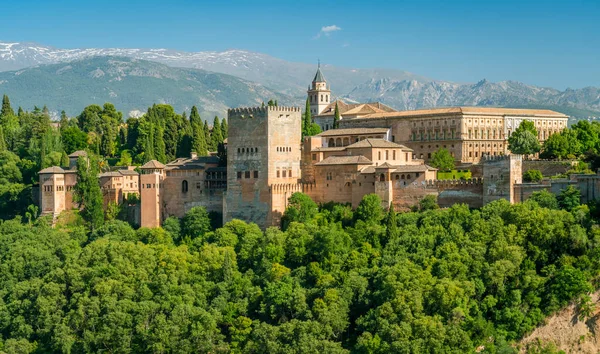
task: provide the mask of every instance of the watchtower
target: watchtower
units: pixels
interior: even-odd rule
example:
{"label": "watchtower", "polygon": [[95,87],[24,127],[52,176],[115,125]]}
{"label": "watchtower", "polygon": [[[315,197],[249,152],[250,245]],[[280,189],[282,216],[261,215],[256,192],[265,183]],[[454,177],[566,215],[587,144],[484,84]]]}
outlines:
{"label": "watchtower", "polygon": [[227,174],[227,189],[224,199],[223,212],[224,222],[237,218],[249,222],[254,222],[263,228],[277,223],[277,217],[273,217],[273,207],[271,189],[273,185],[284,184],[297,184],[301,177],[301,110],[297,107],[285,107],[272,106],[268,107],[242,108],[229,109],[228,114],[229,129],[228,135]]}
{"label": "watchtower", "polygon": [[318,69],[312,82],[311,87],[310,85],[307,92],[310,105],[311,115],[314,116],[321,114],[326,107],[330,104],[331,92],[323,75],[320,69],[320,63]]}

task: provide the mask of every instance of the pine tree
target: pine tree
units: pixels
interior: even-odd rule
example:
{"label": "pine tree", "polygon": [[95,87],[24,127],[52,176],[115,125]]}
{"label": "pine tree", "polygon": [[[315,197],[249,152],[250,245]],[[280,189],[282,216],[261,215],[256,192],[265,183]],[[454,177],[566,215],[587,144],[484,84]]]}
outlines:
{"label": "pine tree", "polygon": [[333,127],[334,129],[338,129],[339,128],[340,114],[338,106],[338,103],[336,102],[334,114],[334,118]]}
{"label": "pine tree", "polygon": [[0,152],[7,150],[7,146],[6,141],[4,135],[3,128],[4,127],[0,126]]}
{"label": "pine tree", "polygon": [[206,145],[207,143],[207,148],[208,152],[216,151],[214,150],[217,148],[212,146],[212,141],[209,128],[208,123],[206,120],[204,123],[203,129],[205,137]]}
{"label": "pine tree", "polygon": [[223,139],[226,139],[228,136],[228,124],[226,119],[223,119],[221,124],[221,128],[222,134]]}
{"label": "pine tree", "polygon": [[94,154],[87,157],[80,157],[77,162],[77,183],[74,188],[74,197],[82,209],[80,214],[87,223],[91,231],[96,229],[102,225],[104,220],[103,203],[103,199],[98,177],[99,171],[99,165],[97,157]]}
{"label": "pine tree", "polygon": [[303,116],[302,127],[302,137],[308,136],[312,135],[310,133],[312,123],[312,119],[310,109],[310,105],[309,100],[307,97],[305,107],[305,111]]}
{"label": "pine tree", "polygon": [[196,152],[198,156],[204,156],[208,155],[206,136],[204,131],[204,127],[196,106],[193,106],[191,112],[190,117],[190,121],[192,132],[192,151]]}
{"label": "pine tree", "polygon": [[69,158],[65,151],[62,152],[61,161],[61,166],[64,167],[69,167],[70,163]]}
{"label": "pine tree", "polygon": [[211,136],[212,144],[213,148],[214,146],[214,151],[217,151],[219,145],[223,143],[223,139],[221,127],[219,119],[216,115],[213,124],[213,128]]}
{"label": "pine tree", "polygon": [[0,117],[5,117],[10,115],[14,115],[14,112],[11,106],[9,98],[7,95],[3,95],[2,104],[2,106],[0,112]]}
{"label": "pine tree", "polygon": [[24,114],[24,113],[23,109],[19,106],[17,115],[18,117],[22,117]]}

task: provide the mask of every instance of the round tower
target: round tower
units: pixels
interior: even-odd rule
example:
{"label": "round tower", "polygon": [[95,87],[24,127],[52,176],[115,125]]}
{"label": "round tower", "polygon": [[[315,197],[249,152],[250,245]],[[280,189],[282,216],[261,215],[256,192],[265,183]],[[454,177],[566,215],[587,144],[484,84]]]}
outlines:
{"label": "round tower", "polygon": [[309,87],[307,92],[311,111],[311,115],[314,116],[321,114],[326,107],[330,104],[331,92],[323,75],[320,69],[320,62],[317,71],[311,85]]}

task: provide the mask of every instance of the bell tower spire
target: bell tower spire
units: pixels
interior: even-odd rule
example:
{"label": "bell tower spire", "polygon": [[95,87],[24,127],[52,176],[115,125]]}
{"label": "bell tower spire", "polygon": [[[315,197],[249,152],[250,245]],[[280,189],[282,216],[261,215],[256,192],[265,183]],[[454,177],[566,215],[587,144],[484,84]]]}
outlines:
{"label": "bell tower spire", "polygon": [[318,61],[318,68],[312,83],[307,92],[312,116],[316,116],[322,113],[325,108],[330,104],[331,92],[323,75],[321,71],[320,64],[320,58]]}

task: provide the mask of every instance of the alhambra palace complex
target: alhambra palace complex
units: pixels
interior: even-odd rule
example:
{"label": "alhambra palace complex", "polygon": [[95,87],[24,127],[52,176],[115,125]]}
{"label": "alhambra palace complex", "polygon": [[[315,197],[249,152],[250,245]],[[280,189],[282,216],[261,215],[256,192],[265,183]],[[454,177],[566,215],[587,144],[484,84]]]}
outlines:
{"label": "alhambra palace complex", "polygon": [[[311,113],[323,132],[313,137],[301,138],[301,109],[296,107],[233,108],[228,111],[227,167],[218,167],[218,157],[211,156],[180,158],[165,165],[155,160],[142,165],[138,173],[132,167],[100,174],[100,182],[106,205],[111,201],[120,203],[130,194],[138,194],[140,198],[137,220],[141,227],[157,227],[169,216],[181,217],[194,206],[204,206],[207,210],[222,213],[224,223],[235,218],[265,226],[278,225],[291,195],[296,192],[304,192],[318,203],[333,201],[357,206],[365,194],[376,193],[386,206],[392,205],[399,210],[407,209],[427,195],[436,195],[441,207],[463,202],[472,207],[479,207],[494,200],[505,199],[514,203],[526,199],[532,192],[543,189],[557,193],[568,185],[579,186],[583,199],[596,199],[596,190],[600,191],[600,178],[596,175],[578,175],[568,180],[559,180],[543,184],[522,183],[523,161],[521,156],[511,155],[507,149],[507,138],[523,120],[534,121],[541,141],[567,127],[567,116],[550,110],[462,107],[407,111],[397,111],[381,103],[348,104],[340,100],[331,102],[331,91],[319,67],[308,91]],[[62,211],[74,208],[73,187],[76,183],[76,159],[86,152],[80,151],[70,155],[70,168],[50,167],[39,172],[41,212],[56,216]],[[439,148],[447,148],[461,168],[470,168],[474,178],[469,180],[436,180],[437,170],[426,163]],[[341,115],[338,129],[333,129],[336,103]]]}

